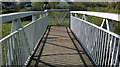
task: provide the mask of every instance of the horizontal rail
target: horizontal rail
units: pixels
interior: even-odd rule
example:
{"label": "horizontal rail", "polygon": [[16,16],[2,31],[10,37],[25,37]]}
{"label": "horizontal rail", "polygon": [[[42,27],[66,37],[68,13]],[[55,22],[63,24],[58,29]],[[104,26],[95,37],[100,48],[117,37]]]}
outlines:
{"label": "horizontal rail", "polygon": [[2,23],[10,21],[21,18],[33,15],[35,14],[44,13],[44,11],[30,11],[28,12],[20,12],[16,13],[4,14],[0,15],[0,20],[2,20],[0,23]]}
{"label": "horizontal rail", "polygon": [[72,11],[69,13],[76,13],[88,15],[99,17],[109,19],[117,21],[120,21],[120,14],[107,13],[100,12],[96,12],[86,11]]}
{"label": "horizontal rail", "polygon": [[71,11],[68,9],[50,9],[47,11]]}

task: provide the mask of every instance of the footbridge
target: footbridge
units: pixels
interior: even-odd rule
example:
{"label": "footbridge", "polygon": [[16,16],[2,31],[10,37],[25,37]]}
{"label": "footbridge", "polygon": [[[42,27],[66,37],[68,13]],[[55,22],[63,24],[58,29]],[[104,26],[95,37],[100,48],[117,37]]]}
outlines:
{"label": "footbridge", "polygon": [[[71,11],[68,9],[49,9],[51,10],[38,11],[20,12],[16,13],[4,14],[0,15],[1,23],[1,24],[6,23],[10,21],[12,21],[11,33],[5,37],[0,40],[0,66],[11,67],[16,66],[21,67],[25,66],[29,67],[31,66],[38,67],[36,66],[47,67],[67,67],[65,66],[72,67],[120,67],[120,35],[115,33],[114,32],[114,28],[112,22],[112,21],[116,21],[119,22],[120,20],[120,16],[119,14],[105,13],[101,12],[81,11]],[[95,16],[103,19],[101,26],[98,26],[89,22],[88,19],[90,18],[86,17],[90,15],[91,17]],[[26,18],[32,21],[23,27],[21,19],[27,17],[29,17],[28,16],[32,18]]]}

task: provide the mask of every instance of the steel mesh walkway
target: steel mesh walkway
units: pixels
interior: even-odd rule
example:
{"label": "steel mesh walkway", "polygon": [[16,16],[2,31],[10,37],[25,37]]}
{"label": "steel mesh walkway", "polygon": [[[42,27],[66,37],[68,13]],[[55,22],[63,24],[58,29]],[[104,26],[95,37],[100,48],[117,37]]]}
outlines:
{"label": "steel mesh walkway", "polygon": [[81,66],[85,67],[89,66],[93,66],[89,59],[82,48],[79,44],[75,39],[70,30],[68,30],[70,29],[64,26],[51,26],[48,30],[44,36],[44,39],[43,37],[42,41],[39,46],[35,54],[32,59],[32,63],[31,61],[30,65],[41,66],[49,66],[47,67],[51,66],[49,67],[60,66]]}

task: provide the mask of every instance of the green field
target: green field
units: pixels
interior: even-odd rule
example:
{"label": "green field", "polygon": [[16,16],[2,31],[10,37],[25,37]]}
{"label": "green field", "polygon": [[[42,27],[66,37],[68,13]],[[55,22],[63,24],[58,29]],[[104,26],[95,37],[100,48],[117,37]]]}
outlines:
{"label": "green field", "polygon": [[[8,35],[10,34],[11,30],[12,23],[5,23],[1,25],[2,27],[2,38],[3,38]],[[59,21],[55,21],[55,18],[49,18],[48,23],[49,21],[49,25],[67,25],[68,23],[68,19],[67,18],[62,20],[61,23],[56,23]],[[22,26],[24,26],[32,21],[24,21],[26,22],[22,22]],[[56,19],[59,20],[61,19]],[[0,37],[0,39],[1,39],[1,38]]]}
{"label": "green field", "polygon": [[[102,12],[113,13],[120,14],[120,5],[119,7],[120,2],[74,2],[68,5],[62,6],[57,6],[56,3],[51,3],[50,1],[48,4],[49,9],[70,9],[72,11],[87,11]],[[11,10],[7,9],[7,5],[3,4],[1,4],[2,6],[2,12],[3,14],[6,13],[20,12],[31,11],[41,11],[45,9],[42,9],[43,3],[41,2],[32,2],[32,9],[28,10],[28,9],[23,8],[23,5],[26,3],[22,2],[18,4],[17,3],[13,3],[15,7],[13,7],[13,11],[9,11]],[[61,12],[59,12],[53,11],[49,13],[51,15],[48,17],[49,25],[67,25],[68,23],[68,19],[66,18],[62,21],[61,22],[62,15],[63,17],[66,13],[64,12],[59,13]],[[11,27],[11,23],[4,23],[6,24],[2,24],[2,37],[4,37],[8,35],[9,33],[10,35]],[[101,25],[103,19],[101,18],[96,17],[92,16],[88,16],[88,21],[99,26]],[[113,21],[114,31],[116,33],[120,35],[120,23],[115,21]],[[30,21],[26,21],[21,24],[26,25],[28,23],[30,23]],[[82,16],[81,14],[80,18]],[[55,12],[57,13],[54,13]]]}
{"label": "green field", "polygon": [[[62,17],[67,13],[56,12],[54,13],[49,14],[48,19],[48,24],[51,25],[68,25],[69,21],[69,19],[66,15],[66,17]],[[11,30],[11,25],[13,24],[9,23],[6,23],[2,24],[2,38],[10,34]],[[92,16],[86,16],[88,17],[88,21],[99,26],[100,26],[103,20],[103,18],[96,17]],[[120,34],[120,23],[116,21],[112,21],[114,28],[114,32],[118,34]],[[23,26],[31,22],[32,21],[24,21],[23,23],[22,21],[22,26]],[[81,17],[82,19],[82,15],[78,15],[80,19]],[[63,18],[64,18],[64,19],[63,20]],[[0,37],[0,39],[1,39],[1,38]]]}
{"label": "green field", "polygon": [[[11,30],[12,23],[3,23],[5,24],[1,24],[2,28],[2,38],[10,34]],[[26,22],[22,22],[22,26],[24,26],[32,21],[24,21]],[[1,39],[1,38],[0,37],[0,39]]]}
{"label": "green field", "polygon": [[[68,25],[68,18],[66,18],[61,21],[61,23],[59,23],[57,22],[61,19],[54,20],[57,18],[48,18],[49,24],[50,25]],[[11,30],[11,25],[13,24],[9,23],[4,23],[6,24],[2,24],[2,38],[10,34]],[[100,26],[102,22],[102,18],[95,17],[91,16],[88,16],[88,21],[99,26]],[[113,21],[114,31],[115,33],[120,34],[120,26],[119,28],[120,24],[120,23],[115,21]],[[26,21],[22,23],[23,26],[31,22],[32,21]],[[81,19],[81,16],[80,17]],[[0,39],[1,39],[1,38],[0,37]]]}
{"label": "green field", "polygon": [[[88,17],[88,21],[91,23],[96,24],[94,25],[100,26],[102,24],[103,18],[92,16],[86,16]],[[112,20],[113,25],[114,29],[114,31],[115,33],[120,35],[120,22]],[[79,15],[79,18],[82,18],[82,15]]]}

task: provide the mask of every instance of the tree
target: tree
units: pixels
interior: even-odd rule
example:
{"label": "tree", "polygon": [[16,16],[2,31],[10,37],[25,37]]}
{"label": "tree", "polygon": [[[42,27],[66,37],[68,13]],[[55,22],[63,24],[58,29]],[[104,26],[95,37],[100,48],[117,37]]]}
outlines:
{"label": "tree", "polygon": [[43,10],[43,7],[44,3],[42,2],[32,2],[32,9],[35,10]]}

